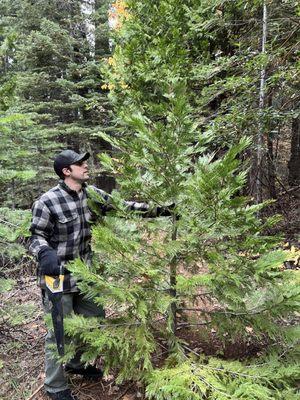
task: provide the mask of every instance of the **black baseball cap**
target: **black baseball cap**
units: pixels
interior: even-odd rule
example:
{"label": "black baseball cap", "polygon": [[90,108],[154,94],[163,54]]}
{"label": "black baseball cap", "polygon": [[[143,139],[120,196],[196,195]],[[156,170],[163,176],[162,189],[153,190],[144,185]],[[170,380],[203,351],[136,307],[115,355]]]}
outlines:
{"label": "black baseball cap", "polygon": [[67,149],[63,151],[56,156],[54,160],[54,169],[57,175],[60,177],[62,176],[62,172],[63,168],[69,167],[71,165],[75,163],[87,160],[90,156],[90,153],[88,152],[80,154],[72,150]]}

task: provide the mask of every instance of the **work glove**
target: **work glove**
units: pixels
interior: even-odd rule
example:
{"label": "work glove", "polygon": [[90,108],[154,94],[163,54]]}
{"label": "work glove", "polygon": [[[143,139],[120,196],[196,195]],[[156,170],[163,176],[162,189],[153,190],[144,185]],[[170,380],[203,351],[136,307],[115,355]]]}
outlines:
{"label": "work glove", "polygon": [[[158,206],[156,210],[158,218],[160,216],[171,216],[173,211],[175,207],[175,203],[173,203],[167,206],[163,206],[163,207]],[[180,215],[176,214],[176,220],[179,220],[179,216]]]}
{"label": "work glove", "polygon": [[38,254],[38,258],[40,273],[42,275],[57,276],[61,274],[60,262],[57,255],[57,252],[53,249],[49,247],[45,247],[40,250]]}

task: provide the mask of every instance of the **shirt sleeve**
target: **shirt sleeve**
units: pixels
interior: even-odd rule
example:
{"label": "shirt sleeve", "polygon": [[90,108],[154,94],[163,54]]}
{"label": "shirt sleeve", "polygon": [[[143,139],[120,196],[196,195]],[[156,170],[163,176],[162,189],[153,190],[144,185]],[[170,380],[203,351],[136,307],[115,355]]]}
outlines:
{"label": "shirt sleeve", "polygon": [[49,242],[53,229],[54,224],[53,224],[49,208],[41,201],[39,200],[34,203],[32,210],[32,220],[30,228],[32,235],[29,242],[29,252],[37,257],[41,249],[46,247],[50,247]]}
{"label": "shirt sleeve", "polygon": [[103,190],[91,185],[88,186],[88,192],[87,190],[89,200],[93,202],[90,204],[90,208],[92,208],[92,211],[96,212],[96,215],[100,210],[100,213],[104,216],[109,211],[113,210],[114,208],[111,201],[111,197],[107,192],[103,191]]}
{"label": "shirt sleeve", "polygon": [[[124,206],[127,211],[134,211],[140,214],[144,218],[153,218],[161,216],[169,216],[171,215],[170,211],[168,207],[152,207],[147,203],[143,202],[131,201],[124,201]],[[94,186],[89,187],[94,190],[100,197],[100,203],[99,205],[101,209],[102,214],[105,215],[106,213],[115,209],[112,203],[110,195],[104,191]]]}

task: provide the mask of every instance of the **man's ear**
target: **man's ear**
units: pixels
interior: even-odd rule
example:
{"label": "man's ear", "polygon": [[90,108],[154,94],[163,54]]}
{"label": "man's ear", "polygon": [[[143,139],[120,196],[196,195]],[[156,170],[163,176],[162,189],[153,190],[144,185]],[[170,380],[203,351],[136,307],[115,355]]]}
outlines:
{"label": "man's ear", "polygon": [[62,169],[62,174],[63,172],[64,176],[70,176],[71,171],[70,170],[68,167],[66,167]]}

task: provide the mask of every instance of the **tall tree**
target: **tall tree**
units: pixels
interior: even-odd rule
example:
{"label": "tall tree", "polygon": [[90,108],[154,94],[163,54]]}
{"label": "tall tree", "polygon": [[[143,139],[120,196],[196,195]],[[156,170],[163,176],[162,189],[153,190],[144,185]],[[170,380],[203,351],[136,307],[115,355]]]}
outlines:
{"label": "tall tree", "polygon": [[[106,368],[118,368],[118,379],[141,379],[147,384],[147,397],[162,400],[174,399],[259,398],[272,399],[281,390],[273,377],[276,361],[260,381],[246,376],[244,366],[239,363],[203,359],[193,347],[191,337],[199,338],[199,330],[209,336],[212,331],[223,341],[231,341],[268,338],[271,343],[279,342],[282,347],[294,344],[294,332],[277,322],[294,314],[299,294],[292,271],[284,272],[281,266],[287,256],[285,252],[277,250],[278,238],[265,236],[265,231],[275,220],[260,222],[256,215],[263,205],[251,205],[248,199],[239,195],[246,181],[246,169],[238,159],[250,143],[232,128],[244,126],[245,122],[233,119],[242,111],[238,102],[244,100],[254,116],[258,109],[257,97],[259,77],[252,86],[251,80],[254,69],[248,63],[250,77],[242,72],[240,50],[235,30],[235,42],[224,27],[235,23],[237,16],[246,21],[244,3],[200,1],[189,0],[183,3],[177,0],[165,1],[127,1],[117,1],[113,6],[112,15],[115,19],[114,55],[106,61],[108,79],[106,84],[114,107],[118,129],[113,136],[101,135],[117,149],[113,157],[103,154],[101,158],[103,166],[117,177],[120,191],[111,193],[116,215],[105,217],[93,230],[93,248],[96,254],[92,269],[78,259],[68,267],[80,278],[79,288],[98,303],[110,308],[112,315],[106,320],[85,320],[75,317],[65,322],[67,333],[82,340],[83,360],[91,360],[101,354],[105,358]],[[146,200],[155,211],[164,205],[170,211],[170,219],[142,220],[125,208],[123,200],[132,197]],[[157,371],[154,355],[168,349],[168,356]],[[283,372],[286,391],[292,398],[296,395],[291,383]],[[234,384],[234,371],[238,371],[246,380]],[[228,150],[215,157],[219,147],[223,146],[227,137]],[[94,210],[102,199],[94,195]],[[251,366],[251,373],[260,374],[255,364]],[[246,2],[254,14],[259,10],[255,7]],[[190,329],[186,335],[181,334],[183,328]],[[280,368],[284,371],[289,370],[283,363]],[[225,132],[230,125],[233,131]]]}
{"label": "tall tree", "polygon": [[[255,188],[256,202],[261,203],[263,199],[262,183],[263,179],[263,167],[264,145],[264,130],[262,120],[259,120],[258,123],[258,130],[256,144],[257,147],[256,152],[256,169]],[[267,31],[268,20],[267,5],[265,1],[262,3],[263,10],[262,27],[261,54],[265,55],[266,51]],[[265,106],[265,96],[266,74],[266,69],[264,64],[261,70],[260,82],[259,97],[259,113],[263,115],[263,110]],[[262,115],[259,117],[262,119]]]}

